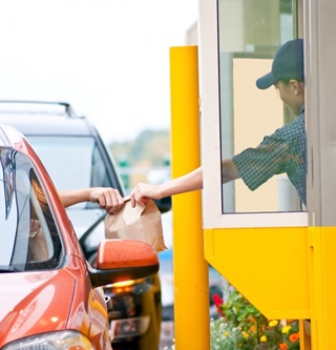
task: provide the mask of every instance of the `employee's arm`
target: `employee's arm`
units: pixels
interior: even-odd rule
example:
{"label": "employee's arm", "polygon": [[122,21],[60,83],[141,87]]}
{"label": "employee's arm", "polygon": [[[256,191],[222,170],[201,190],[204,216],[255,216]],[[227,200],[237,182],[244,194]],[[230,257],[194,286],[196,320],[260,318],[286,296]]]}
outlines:
{"label": "employee's arm", "polygon": [[222,161],[222,182],[223,184],[237,179],[240,178],[240,175],[232,159],[227,159]]}
{"label": "employee's arm", "polygon": [[[203,189],[203,168],[200,167],[185,175],[158,185],[139,183],[132,191],[130,195],[132,206],[135,206],[136,202],[142,205],[147,205],[150,199],[159,199],[170,196],[191,191]],[[238,172],[232,160],[230,159],[222,161],[222,179],[224,183],[237,179],[240,177]]]}
{"label": "employee's arm", "polygon": [[203,175],[202,166],[189,173],[185,175],[158,185],[147,184],[143,183],[139,183],[132,191],[130,195],[132,206],[135,206],[136,202],[142,205],[147,205],[150,199],[159,199],[177,194],[183,193],[191,191],[198,190],[202,189],[203,185]]}

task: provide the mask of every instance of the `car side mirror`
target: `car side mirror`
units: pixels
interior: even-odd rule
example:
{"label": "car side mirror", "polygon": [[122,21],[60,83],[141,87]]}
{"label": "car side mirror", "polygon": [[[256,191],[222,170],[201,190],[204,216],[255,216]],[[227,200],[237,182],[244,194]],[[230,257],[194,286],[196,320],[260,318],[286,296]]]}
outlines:
{"label": "car side mirror", "polygon": [[161,213],[165,213],[171,210],[172,206],[172,200],[170,195],[169,197],[165,197],[161,199],[157,200],[153,200],[153,201],[156,205]]}
{"label": "car side mirror", "polygon": [[92,285],[94,288],[128,280],[143,278],[156,274],[159,269],[159,262],[157,254],[153,248],[148,244],[140,241],[116,239],[106,239],[101,242],[98,248],[97,261],[97,267],[95,270],[88,264],[89,273]]}

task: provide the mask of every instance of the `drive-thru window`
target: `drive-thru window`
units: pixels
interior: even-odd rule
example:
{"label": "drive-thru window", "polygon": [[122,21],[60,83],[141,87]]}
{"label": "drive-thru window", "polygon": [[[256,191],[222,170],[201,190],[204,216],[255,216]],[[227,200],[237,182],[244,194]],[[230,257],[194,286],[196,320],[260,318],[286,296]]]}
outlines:
{"label": "drive-thru window", "polygon": [[[336,243],[336,177],[336,154],[335,150],[336,130],[334,87],[336,68],[334,61],[336,46],[333,36],[336,11],[336,2],[332,0],[199,0],[198,44],[199,78],[201,123],[201,147],[204,182],[202,202],[205,257],[224,277],[270,319],[299,319],[301,326],[301,349],[336,349],[336,338],[333,333],[336,323],[335,277],[336,265],[334,250]],[[271,71],[274,56],[285,43],[297,39],[303,40],[304,84],[302,109],[295,115],[280,99],[282,92],[272,86],[264,90],[256,87],[256,80]],[[265,156],[264,163],[253,163],[255,155],[248,151],[244,157],[251,161],[250,170],[240,166],[241,156],[235,161],[236,156],[248,149],[254,149],[283,126],[288,125],[303,114],[302,144],[292,142],[304,152],[290,153],[296,166],[301,167],[299,184],[287,164],[273,175],[265,174],[276,158]],[[223,185],[223,160],[233,158],[241,178]],[[258,171],[264,174],[264,181],[254,182],[249,178],[257,175]],[[282,160],[286,157],[282,150],[277,150]],[[293,94],[299,93],[294,87]]]}

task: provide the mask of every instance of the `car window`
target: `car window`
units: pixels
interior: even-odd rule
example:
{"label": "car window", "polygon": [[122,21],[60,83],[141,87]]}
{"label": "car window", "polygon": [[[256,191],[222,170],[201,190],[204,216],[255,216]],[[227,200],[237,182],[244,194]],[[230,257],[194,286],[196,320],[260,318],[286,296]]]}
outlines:
{"label": "car window", "polygon": [[[92,187],[112,187],[111,181],[108,175],[106,167],[102,158],[101,154],[93,137],[56,136],[28,136],[29,140],[45,166],[57,189],[61,190],[76,189]],[[71,208],[81,208],[89,206],[98,206],[94,203],[79,203]]]}
{"label": "car window", "polygon": [[58,266],[63,256],[63,251],[60,236],[47,200],[32,165],[27,157],[19,152],[12,150],[4,149],[0,149],[1,160],[0,173],[0,244],[2,252],[0,256],[0,270],[16,271],[52,269]]}

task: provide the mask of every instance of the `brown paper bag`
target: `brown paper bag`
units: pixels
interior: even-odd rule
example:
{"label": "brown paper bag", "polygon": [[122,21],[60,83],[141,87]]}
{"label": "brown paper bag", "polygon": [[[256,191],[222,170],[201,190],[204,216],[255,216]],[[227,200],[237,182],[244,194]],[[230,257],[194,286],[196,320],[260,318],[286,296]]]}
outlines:
{"label": "brown paper bag", "polygon": [[126,199],[123,207],[117,214],[111,215],[107,215],[105,219],[105,238],[116,238],[136,240],[142,241],[149,244],[158,252],[165,250],[167,248],[164,242],[163,231],[162,227],[161,214],[155,203],[151,201],[145,206],[138,205],[134,208],[131,207],[131,203],[129,199]]}

